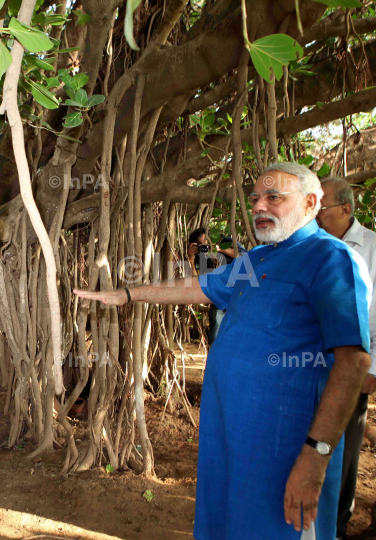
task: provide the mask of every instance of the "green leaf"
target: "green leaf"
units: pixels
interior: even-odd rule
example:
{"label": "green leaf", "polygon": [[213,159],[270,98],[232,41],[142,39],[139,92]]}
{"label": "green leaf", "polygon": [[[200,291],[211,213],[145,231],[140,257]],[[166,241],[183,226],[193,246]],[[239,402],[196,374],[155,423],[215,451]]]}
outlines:
{"label": "green leaf", "polygon": [[26,118],[32,122],[33,122],[40,119],[39,117],[32,114],[24,113],[26,112],[21,111],[21,116],[24,118]]}
{"label": "green leaf", "polygon": [[10,0],[9,4],[8,5],[8,9],[10,16],[15,16],[17,15],[21,5],[22,0]]}
{"label": "green leaf", "polygon": [[223,214],[223,210],[222,210],[215,208],[214,207],[212,215],[215,216],[221,216]]}
{"label": "green leaf", "polygon": [[20,90],[27,94],[27,93],[31,92],[32,88],[31,84],[29,84],[26,80],[20,79],[19,78],[18,85]]}
{"label": "green leaf", "polygon": [[232,247],[232,242],[222,242],[220,246],[221,249],[224,250],[228,249]]}
{"label": "green leaf", "polygon": [[337,37],[328,37],[326,41],[327,45],[331,47],[332,48],[334,48],[337,40]]}
{"label": "green leaf", "polygon": [[316,73],[308,70],[300,69],[296,72],[299,74],[302,74],[310,77],[318,75]]}
{"label": "green leaf", "polygon": [[77,23],[80,25],[84,25],[89,23],[90,21],[90,15],[88,14],[86,14],[80,10],[74,10],[73,12],[78,18]]}
{"label": "green leaf", "polygon": [[105,100],[105,96],[103,95],[101,95],[97,94],[99,95],[94,95],[89,98],[88,100],[87,107],[90,108],[100,104],[104,102]]}
{"label": "green leaf", "polygon": [[[25,103],[24,103],[19,107],[20,111],[25,111],[31,114],[33,113],[33,108],[29,105]],[[31,92],[31,87],[30,90]]]}
{"label": "green leaf", "polygon": [[200,156],[203,157],[207,156],[210,152],[211,149],[209,147],[208,149],[204,149],[201,153]]}
{"label": "green leaf", "polygon": [[54,62],[55,58],[48,59],[48,61],[44,60],[42,60],[32,55],[24,55],[25,60],[26,60],[29,65],[34,66],[39,69],[50,70],[54,71],[54,67],[48,62],[50,61]]}
{"label": "green leaf", "polygon": [[139,48],[135,41],[133,34],[133,14],[139,5],[142,0],[127,0],[126,13],[124,24],[124,33],[126,40],[131,48],[134,50],[139,50]]}
{"label": "green leaf", "polygon": [[76,111],[65,116],[64,121],[64,127],[70,129],[68,128],[73,128],[78,126],[82,124],[83,120],[82,114],[80,111]]}
{"label": "green leaf", "polygon": [[75,89],[74,88],[73,77],[71,77],[68,73],[64,73],[64,74],[59,75],[62,82],[69,88]]}
{"label": "green leaf", "polygon": [[54,55],[56,52],[57,54],[71,52],[80,50],[81,49],[77,47],[74,47],[70,48],[62,49],[54,51]]}
{"label": "green leaf", "polygon": [[70,88],[65,85],[64,88],[64,89],[66,93],[69,97],[70,98],[73,100],[74,100],[75,92]]}
{"label": "green leaf", "polygon": [[358,213],[357,217],[358,221],[362,224],[364,223],[366,216],[364,215],[359,215]]}
{"label": "green leaf", "polygon": [[373,194],[371,191],[367,190],[364,195],[363,200],[363,205],[364,205],[368,206],[371,202]]}
{"label": "green leaf", "polygon": [[298,163],[302,165],[308,166],[309,165],[314,161],[314,159],[312,155],[308,155],[308,156],[298,159]]}
{"label": "green leaf", "polygon": [[143,493],[143,497],[148,501],[146,502],[151,502],[152,500],[155,496],[152,492],[151,490],[147,490]]}
{"label": "green leaf", "polygon": [[225,127],[227,125],[228,121],[226,119],[222,118],[218,118],[217,122],[222,126]]}
{"label": "green leaf", "polygon": [[109,473],[114,472],[114,469],[112,465],[111,464],[107,464],[106,467],[106,473]]}
{"label": "green leaf", "polygon": [[372,184],[376,183],[376,178],[371,178],[373,179],[370,179],[364,182],[364,185],[367,186],[374,185]]}
{"label": "green leaf", "polygon": [[61,25],[65,23],[68,19],[65,17],[61,15],[57,14],[52,14],[38,13],[32,17],[32,24],[39,24],[43,26],[44,26],[53,25],[51,26]]}
{"label": "green leaf", "polygon": [[223,234],[221,230],[215,227],[210,230],[210,238],[213,244],[217,244],[220,240],[222,238]]}
{"label": "green leaf", "polygon": [[352,9],[351,8],[363,7],[363,4],[357,0],[312,0],[315,2],[324,4],[328,6],[336,8],[339,7]]}
{"label": "green leaf", "polygon": [[82,88],[80,88],[75,94],[75,96],[74,101],[75,101],[82,107],[86,107],[88,102],[88,98],[86,90],[85,90]]}
{"label": "green leaf", "polygon": [[8,68],[12,62],[12,57],[9,51],[2,41],[0,41],[0,78],[1,78]]}
{"label": "green leaf", "polygon": [[48,109],[55,109],[59,107],[59,103],[55,96],[50,92],[41,84],[28,78],[28,81],[32,87],[31,91],[34,98],[39,104]]}
{"label": "green leaf", "polygon": [[209,126],[212,126],[214,122],[215,118],[214,114],[212,113],[205,117],[205,124]]}
{"label": "green leaf", "polygon": [[82,144],[82,141],[79,140],[74,138],[67,135],[62,132],[55,133],[60,137],[66,138],[66,139],[77,143]]}
{"label": "green leaf", "polygon": [[70,88],[75,92],[76,92],[81,88],[88,82],[89,78],[85,73],[80,73],[74,76],[73,77],[66,73],[62,73],[64,74],[59,74],[60,78],[64,84]]}
{"label": "green leaf", "polygon": [[58,77],[53,77],[49,78],[45,78],[45,79],[47,83],[47,89],[52,88],[58,87],[60,86],[60,82]]}
{"label": "green leaf", "polygon": [[259,74],[269,83],[272,79],[272,72],[274,72],[276,79],[281,80],[283,73],[283,66],[289,64],[290,60],[294,60],[302,56],[303,51],[299,44],[292,38],[284,34],[273,34],[257,40],[250,45],[250,53],[253,64]]}
{"label": "green leaf", "polygon": [[330,166],[326,163],[324,163],[317,173],[318,177],[320,177],[320,178],[330,173]]}
{"label": "green leaf", "polygon": [[80,103],[75,101],[76,100],[68,99],[67,99],[64,104],[64,105],[68,106],[77,107],[81,107],[81,105]]}
{"label": "green leaf", "polygon": [[41,121],[41,125],[46,128],[54,132],[53,128],[46,122],[42,120]]}
{"label": "green leaf", "polygon": [[19,22],[16,18],[11,18],[9,25],[9,29],[11,33],[23,46],[31,52],[40,52],[50,50],[53,46],[52,42],[44,33]]}
{"label": "green leaf", "polygon": [[[53,38],[50,35],[49,38],[53,44],[53,49],[55,49],[59,47],[61,43],[61,40]],[[53,54],[55,54],[55,52],[57,51],[53,50]]]}
{"label": "green leaf", "polygon": [[224,204],[224,202],[220,197],[216,197],[215,200],[220,203]]}

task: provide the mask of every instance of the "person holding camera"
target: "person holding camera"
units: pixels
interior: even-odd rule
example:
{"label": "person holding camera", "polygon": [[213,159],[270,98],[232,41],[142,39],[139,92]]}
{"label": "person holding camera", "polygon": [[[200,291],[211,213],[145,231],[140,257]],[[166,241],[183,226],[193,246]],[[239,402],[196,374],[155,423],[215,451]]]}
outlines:
{"label": "person holding camera", "polygon": [[[217,256],[213,256],[209,252],[209,242],[207,237],[205,228],[198,228],[191,233],[189,237],[188,260],[194,276],[204,275],[210,272],[216,268],[233,262],[235,255],[231,237],[223,237],[216,247],[217,251]],[[209,310],[209,324],[208,343],[211,347],[219,331],[220,325],[225,314],[225,310],[219,309],[212,303]],[[246,253],[246,249],[238,242],[238,250],[239,256]]]}

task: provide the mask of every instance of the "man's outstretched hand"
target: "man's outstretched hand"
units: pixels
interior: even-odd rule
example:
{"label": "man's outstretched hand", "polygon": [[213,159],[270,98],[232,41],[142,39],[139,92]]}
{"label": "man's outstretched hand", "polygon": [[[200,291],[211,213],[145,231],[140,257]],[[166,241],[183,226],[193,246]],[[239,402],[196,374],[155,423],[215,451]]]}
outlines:
{"label": "man's outstretched hand", "polygon": [[120,289],[113,291],[94,292],[74,289],[73,292],[79,297],[85,299],[101,301],[104,304],[116,305],[119,306],[127,303],[128,300],[126,290]]}

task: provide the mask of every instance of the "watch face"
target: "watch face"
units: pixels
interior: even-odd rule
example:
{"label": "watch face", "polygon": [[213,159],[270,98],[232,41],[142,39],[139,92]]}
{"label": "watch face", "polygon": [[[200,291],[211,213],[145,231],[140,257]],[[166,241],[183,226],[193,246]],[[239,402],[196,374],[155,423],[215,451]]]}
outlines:
{"label": "watch face", "polygon": [[331,449],[330,445],[324,442],[319,441],[317,444],[316,448],[319,454],[323,455],[327,455],[330,454]]}

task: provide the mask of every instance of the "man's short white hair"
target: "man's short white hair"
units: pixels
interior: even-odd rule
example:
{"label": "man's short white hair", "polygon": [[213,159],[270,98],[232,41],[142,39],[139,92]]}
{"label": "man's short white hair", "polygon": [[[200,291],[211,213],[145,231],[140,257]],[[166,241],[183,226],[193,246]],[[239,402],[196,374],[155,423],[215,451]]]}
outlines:
{"label": "man's short white hair", "polygon": [[313,214],[315,218],[321,206],[321,199],[323,196],[323,192],[320,181],[315,173],[314,173],[306,167],[293,162],[284,162],[270,165],[264,170],[263,174],[264,174],[270,171],[276,171],[295,176],[300,180],[300,190],[303,194],[305,196],[312,193],[316,195],[317,200]]}

